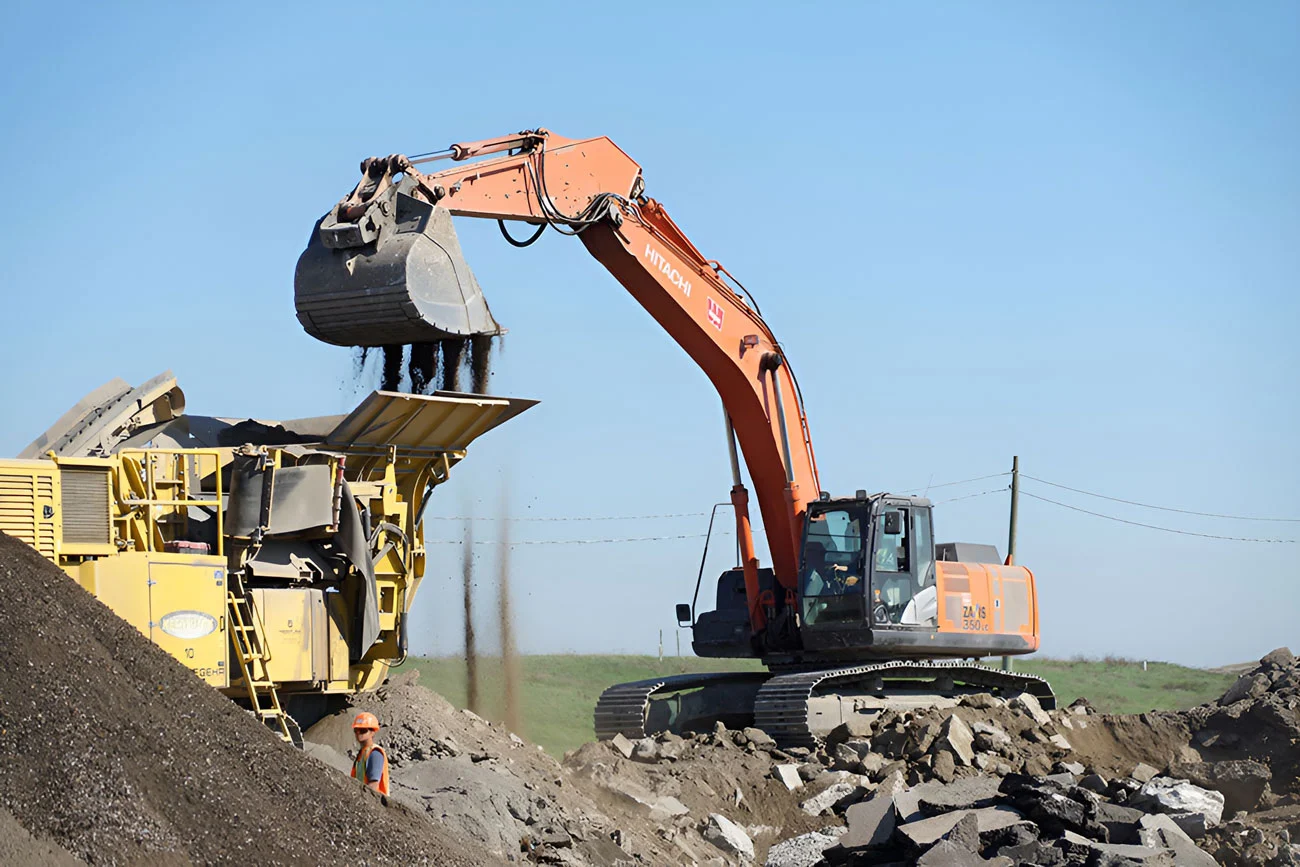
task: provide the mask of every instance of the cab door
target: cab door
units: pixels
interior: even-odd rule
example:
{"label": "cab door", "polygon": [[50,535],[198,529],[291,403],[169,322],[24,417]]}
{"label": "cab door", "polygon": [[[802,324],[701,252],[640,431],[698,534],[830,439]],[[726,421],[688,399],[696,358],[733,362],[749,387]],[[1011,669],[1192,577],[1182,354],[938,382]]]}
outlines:
{"label": "cab door", "polygon": [[871,618],[873,623],[881,626],[900,625],[917,626],[934,626],[934,561],[930,511],[928,506],[887,501],[882,503],[873,520],[872,535]]}

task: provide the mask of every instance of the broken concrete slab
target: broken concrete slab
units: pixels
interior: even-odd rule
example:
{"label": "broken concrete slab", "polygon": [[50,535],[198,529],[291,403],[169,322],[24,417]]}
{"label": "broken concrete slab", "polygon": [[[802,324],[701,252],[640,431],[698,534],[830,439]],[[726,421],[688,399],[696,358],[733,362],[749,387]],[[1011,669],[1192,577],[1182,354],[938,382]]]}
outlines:
{"label": "broken concrete slab", "polygon": [[[923,796],[935,793],[941,790],[944,784],[936,781],[930,781],[894,793],[894,802],[902,822],[908,822],[918,820],[926,816],[920,809],[920,802]],[[879,788],[883,789],[883,784]]]}
{"label": "broken concrete slab", "polygon": [[1196,812],[1175,812],[1166,814],[1190,837],[1194,840],[1202,838],[1206,835],[1208,829],[1205,814]]}
{"label": "broken concrete slab", "polygon": [[862,768],[861,759],[857,752],[848,746],[846,742],[837,744],[830,748],[832,762],[831,767],[836,770],[843,770],[858,773]]}
{"label": "broken concrete slab", "polygon": [[1057,734],[1053,734],[1048,739],[1050,744],[1060,750],[1068,752],[1074,750],[1071,744],[1063,735]]}
{"label": "broken concrete slab", "polygon": [[947,718],[931,748],[933,750],[943,750],[951,753],[956,763],[963,766],[971,766],[975,753],[973,746],[973,732],[957,714],[952,714]]}
{"label": "broken concrete slab", "polygon": [[945,842],[962,850],[973,852],[979,851],[980,841],[978,819],[973,812],[968,812],[942,837],[940,842]]}
{"label": "broken concrete slab", "polygon": [[652,763],[657,762],[660,758],[659,749],[659,745],[652,737],[646,737],[632,741],[633,748],[631,755],[632,760],[648,763]]}
{"label": "broken concrete slab", "polygon": [[865,801],[853,804],[845,811],[846,832],[839,840],[838,848],[845,850],[853,850],[884,847],[888,845],[893,836],[897,822],[897,813],[891,796],[875,796]]}
{"label": "broken concrete slab", "polygon": [[1067,863],[1065,854],[1062,850],[1042,841],[1032,841],[1012,846],[1004,846],[998,849],[997,855],[1011,859],[1014,864],[1034,865],[1034,867],[1063,867]]}
{"label": "broken concrete slab", "polygon": [[957,764],[951,752],[941,751],[932,757],[931,766],[931,772],[936,779],[944,783],[950,783],[955,779]]}
{"label": "broken concrete slab", "polygon": [[1085,775],[1079,780],[1078,785],[1083,788],[1101,795],[1107,794],[1109,787],[1109,783],[1105,778],[1095,773]]}
{"label": "broken concrete slab", "polygon": [[1143,845],[1159,848],[1164,847],[1172,850],[1176,864],[1180,867],[1216,867],[1216,861],[1207,853],[1198,847],[1190,837],[1168,816],[1160,814],[1145,815],[1139,822],[1139,837]]}
{"label": "broken concrete slab", "polygon": [[1012,739],[1004,730],[994,723],[976,720],[970,727],[976,738],[976,746],[985,741],[989,746],[979,746],[980,749],[989,750],[997,746],[1004,746],[1011,743]]}
{"label": "broken concrete slab", "polygon": [[869,739],[873,732],[873,722],[871,718],[864,716],[854,716],[833,728],[825,737],[825,741],[828,747],[832,747],[836,744],[853,739]]}
{"label": "broken concrete slab", "polygon": [[689,814],[690,810],[678,798],[671,796],[659,796],[650,803],[650,820],[661,823],[668,821],[676,817]]}
{"label": "broken concrete slab", "polygon": [[1129,774],[1130,778],[1140,783],[1147,783],[1160,773],[1157,769],[1144,763],[1139,763]]}
{"label": "broken concrete slab", "polygon": [[1240,810],[1251,810],[1257,807],[1264,792],[1272,778],[1272,773],[1269,767],[1261,762],[1249,760],[1228,760],[1215,762],[1179,762],[1170,768],[1170,776],[1189,780],[1198,786],[1220,792],[1225,798],[1225,815],[1233,815]]}
{"label": "broken concrete slab", "polygon": [[782,764],[773,766],[773,776],[784,784],[788,791],[795,791],[803,786],[804,781],[800,774],[798,766],[791,764]]}
{"label": "broken concrete slab", "polygon": [[743,828],[720,814],[710,814],[703,827],[701,833],[705,840],[727,853],[749,859],[754,858],[754,848],[752,840]]}
{"label": "broken concrete slab", "polygon": [[851,782],[841,782],[832,784],[818,794],[811,797],[801,803],[800,807],[805,813],[815,816],[831,811],[836,808],[842,808],[860,799],[868,791],[866,787]]}
{"label": "broken concrete slab", "polygon": [[956,810],[971,810],[994,805],[999,796],[1000,779],[983,775],[963,778],[936,788],[931,786],[920,794],[918,804],[921,812],[928,816],[932,816]]}
{"label": "broken concrete slab", "polygon": [[768,851],[764,867],[814,867],[823,861],[823,854],[837,843],[839,836],[821,832],[811,832],[774,844]]}
{"label": "broken concrete slab", "polygon": [[1010,706],[1018,709],[1029,715],[1038,726],[1047,726],[1051,724],[1051,718],[1043,709],[1036,697],[1028,693],[1022,693],[1009,701]]}
{"label": "broken concrete slab", "polygon": [[868,752],[860,758],[860,772],[875,778],[879,776],[884,769],[891,762],[886,758],[876,753]]}
{"label": "broken concrete slab", "polygon": [[955,844],[945,840],[926,851],[915,863],[919,867],[1013,867],[1015,862],[1004,856],[997,856],[992,859],[984,859],[978,853],[966,850]]}
{"label": "broken concrete slab", "polygon": [[1204,815],[1206,827],[1213,827],[1221,822],[1225,800],[1221,793],[1197,786],[1189,781],[1163,777],[1155,777],[1145,784],[1128,802],[1134,807],[1165,813],[1199,813]]}
{"label": "broken concrete slab", "polygon": [[1138,865],[1142,867],[1179,867],[1169,850],[1162,847],[1158,848],[1139,845],[1106,843],[1093,840],[1070,831],[1065,831],[1061,848],[1068,853],[1087,853],[1088,864]]}
{"label": "broken concrete slab", "polygon": [[1004,806],[995,806],[968,811],[956,811],[933,817],[910,822],[899,826],[898,831],[907,841],[918,848],[924,848],[933,844],[946,834],[966,815],[976,815],[978,831],[982,833],[1008,827],[1021,821],[1023,817],[1017,810]]}
{"label": "broken concrete slab", "polygon": [[746,739],[758,749],[769,750],[776,748],[776,742],[767,733],[760,729],[752,727],[745,727],[742,732]]}
{"label": "broken concrete slab", "polygon": [[625,759],[630,759],[633,753],[634,743],[621,733],[617,733],[609,742]]}
{"label": "broken concrete slab", "polygon": [[1137,809],[1102,801],[1096,805],[1095,820],[1107,830],[1110,843],[1139,843],[1138,823],[1146,814]]}

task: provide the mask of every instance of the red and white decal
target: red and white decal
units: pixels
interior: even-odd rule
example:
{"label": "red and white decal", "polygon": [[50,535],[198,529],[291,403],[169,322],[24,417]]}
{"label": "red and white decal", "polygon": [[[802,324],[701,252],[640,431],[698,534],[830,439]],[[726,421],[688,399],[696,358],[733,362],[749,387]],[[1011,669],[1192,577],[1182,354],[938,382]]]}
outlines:
{"label": "red and white decal", "polygon": [[709,321],[715,328],[721,331],[723,327],[724,310],[720,304],[710,297],[707,300],[707,313]]}

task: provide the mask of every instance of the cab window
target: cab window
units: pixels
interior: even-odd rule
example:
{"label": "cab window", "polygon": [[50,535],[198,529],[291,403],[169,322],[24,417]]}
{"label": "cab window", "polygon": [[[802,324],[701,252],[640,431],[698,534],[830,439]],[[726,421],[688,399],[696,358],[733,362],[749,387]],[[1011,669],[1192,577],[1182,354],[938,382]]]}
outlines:
{"label": "cab window", "polygon": [[810,624],[832,620],[860,620],[862,616],[861,600],[865,587],[863,552],[863,514],[861,509],[832,509],[810,515],[803,555],[801,582],[804,622]]}

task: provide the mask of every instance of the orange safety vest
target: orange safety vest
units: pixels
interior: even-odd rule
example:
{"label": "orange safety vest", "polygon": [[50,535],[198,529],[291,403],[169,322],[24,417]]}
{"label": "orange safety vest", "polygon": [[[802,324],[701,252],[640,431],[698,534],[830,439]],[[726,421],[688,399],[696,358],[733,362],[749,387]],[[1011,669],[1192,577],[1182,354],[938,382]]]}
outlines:
{"label": "orange safety vest", "polygon": [[384,758],[384,767],[379,782],[379,793],[385,795],[389,795],[389,763],[385,752],[383,748],[373,744],[361,750],[352,768],[351,776],[355,779],[359,779],[366,783],[376,782],[368,779],[366,767],[369,756],[372,751],[378,751]]}

